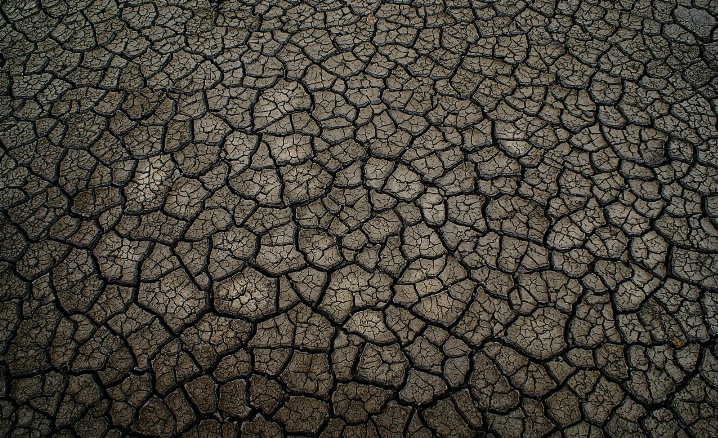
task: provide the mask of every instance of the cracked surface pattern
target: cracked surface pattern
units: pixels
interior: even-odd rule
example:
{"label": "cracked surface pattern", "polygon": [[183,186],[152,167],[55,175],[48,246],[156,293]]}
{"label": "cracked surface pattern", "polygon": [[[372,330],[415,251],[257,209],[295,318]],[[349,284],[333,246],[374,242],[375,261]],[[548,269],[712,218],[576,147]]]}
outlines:
{"label": "cracked surface pattern", "polygon": [[102,436],[539,437],[717,437],[718,428],[718,3],[710,0],[411,1],[0,0],[0,436]]}

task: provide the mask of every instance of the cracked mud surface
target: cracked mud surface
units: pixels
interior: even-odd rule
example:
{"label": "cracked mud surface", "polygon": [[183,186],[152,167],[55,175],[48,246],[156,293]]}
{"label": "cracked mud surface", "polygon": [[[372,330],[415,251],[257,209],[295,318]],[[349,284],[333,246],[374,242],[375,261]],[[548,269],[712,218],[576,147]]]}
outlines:
{"label": "cracked mud surface", "polygon": [[0,436],[253,436],[440,437],[598,436],[718,437],[718,37],[716,1],[613,1],[261,2],[219,1],[6,0],[0,8]]}

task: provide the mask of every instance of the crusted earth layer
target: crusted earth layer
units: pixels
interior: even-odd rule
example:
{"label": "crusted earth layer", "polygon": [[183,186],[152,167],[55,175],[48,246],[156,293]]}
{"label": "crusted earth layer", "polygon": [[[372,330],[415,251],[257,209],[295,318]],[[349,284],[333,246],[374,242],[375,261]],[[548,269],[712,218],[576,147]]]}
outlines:
{"label": "crusted earth layer", "polygon": [[718,437],[718,100],[718,2],[708,0],[522,1],[224,1],[5,0],[0,3],[0,436],[200,436],[443,437],[598,436]]}

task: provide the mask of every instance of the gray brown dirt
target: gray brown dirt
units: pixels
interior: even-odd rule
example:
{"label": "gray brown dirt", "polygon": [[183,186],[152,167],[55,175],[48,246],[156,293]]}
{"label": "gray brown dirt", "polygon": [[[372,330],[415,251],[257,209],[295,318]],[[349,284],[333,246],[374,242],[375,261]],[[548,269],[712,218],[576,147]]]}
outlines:
{"label": "gray brown dirt", "polygon": [[103,436],[539,437],[718,437],[718,2],[707,0],[411,1],[0,0],[0,437]]}

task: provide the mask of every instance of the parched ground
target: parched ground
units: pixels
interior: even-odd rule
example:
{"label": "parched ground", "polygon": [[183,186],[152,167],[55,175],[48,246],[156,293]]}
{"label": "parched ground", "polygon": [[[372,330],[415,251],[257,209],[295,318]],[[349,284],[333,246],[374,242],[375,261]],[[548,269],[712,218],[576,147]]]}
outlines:
{"label": "parched ground", "polygon": [[709,0],[502,1],[240,1],[0,0],[0,436],[102,436],[539,437],[718,437],[718,2]]}

